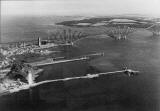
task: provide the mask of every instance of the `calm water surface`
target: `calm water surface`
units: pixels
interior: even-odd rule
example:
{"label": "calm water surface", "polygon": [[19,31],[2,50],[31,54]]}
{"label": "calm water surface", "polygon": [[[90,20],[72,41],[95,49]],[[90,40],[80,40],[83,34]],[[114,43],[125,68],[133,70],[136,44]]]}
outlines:
{"label": "calm water surface", "polygon": [[97,38],[88,38],[77,43],[77,47],[69,50],[67,53],[62,53],[62,55],[75,56],[79,56],[85,54],[96,52],[96,51],[105,53],[105,56],[93,60],[88,62],[85,61],[68,63],[42,67],[47,70],[45,70],[37,80],[37,81],[75,76],[85,75],[87,73],[103,72],[110,71],[120,70],[126,66],[131,69],[138,70],[141,72],[139,76],[131,77],[126,76],[122,74],[119,74],[111,76],[103,76],[96,79],[86,80],[76,80],[65,82],[50,83],[33,89],[29,91],[22,91],[18,93],[12,95],[6,96],[0,98],[0,111],[26,111],[30,110],[39,111],[68,111],[72,110],[81,111],[142,111],[159,111],[160,92],[159,88],[160,70],[160,37],[149,37],[141,36],[141,32],[125,41],[115,41],[109,38],[105,38],[104,36],[100,36]]}

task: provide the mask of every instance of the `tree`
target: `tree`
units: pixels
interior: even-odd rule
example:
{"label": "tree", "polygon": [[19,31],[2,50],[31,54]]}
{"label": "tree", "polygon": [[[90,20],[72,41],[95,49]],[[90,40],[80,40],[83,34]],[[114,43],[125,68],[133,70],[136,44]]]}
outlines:
{"label": "tree", "polygon": [[12,79],[16,79],[15,80],[19,78],[20,79],[24,81],[26,81],[26,79],[28,75],[28,71],[33,70],[33,68],[29,65],[24,63],[24,61],[14,61],[11,66],[11,69],[9,73],[7,74],[8,78]]}

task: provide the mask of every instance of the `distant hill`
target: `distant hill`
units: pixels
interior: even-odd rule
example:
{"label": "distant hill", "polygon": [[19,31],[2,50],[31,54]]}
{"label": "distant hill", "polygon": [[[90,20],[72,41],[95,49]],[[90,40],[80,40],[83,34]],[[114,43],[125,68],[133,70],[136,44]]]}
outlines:
{"label": "distant hill", "polygon": [[51,16],[2,16],[1,19],[1,34],[2,42],[11,42],[27,40],[33,40],[40,36],[40,37],[45,38],[47,37],[47,30],[56,30],[57,26],[55,24],[59,22],[73,20],[79,20],[83,18],[80,16],[55,16],[49,15]]}
{"label": "distant hill", "polygon": [[73,26],[81,27],[88,26],[86,27],[91,26],[111,26],[122,25],[126,25],[136,27],[148,27],[153,21],[149,19],[145,19],[144,17],[137,17],[127,16],[129,17],[125,16],[123,17],[117,16],[112,16],[108,17],[100,17],[86,18],[81,20],[77,20],[65,21],[57,23],[57,25]]}

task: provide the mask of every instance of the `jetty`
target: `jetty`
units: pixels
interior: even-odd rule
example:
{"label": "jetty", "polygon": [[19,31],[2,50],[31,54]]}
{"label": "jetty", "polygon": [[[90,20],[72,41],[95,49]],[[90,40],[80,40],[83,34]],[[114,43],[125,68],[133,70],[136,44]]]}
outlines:
{"label": "jetty", "polygon": [[90,58],[86,57],[80,57],[82,58],[69,59],[63,60],[59,60],[55,61],[54,58],[49,60],[51,61],[49,62],[45,61],[47,62],[44,61],[40,61],[31,63],[27,63],[30,65],[34,67],[41,66],[50,65],[60,63],[70,62],[77,61],[87,60]]}
{"label": "jetty", "polygon": [[147,28],[146,29],[152,32],[154,36],[155,35],[160,35],[160,23],[156,23],[154,24],[153,24]]}
{"label": "jetty", "polygon": [[61,63],[72,62],[77,61],[90,60],[100,56],[104,56],[104,53],[93,53],[95,54],[90,54],[81,56],[76,58],[70,59],[64,59],[64,57],[56,57],[59,58],[58,60],[54,58],[49,58],[45,60],[31,63],[26,63],[34,67],[35,65],[35,67],[40,66],[50,65],[55,64]]}
{"label": "jetty", "polygon": [[[59,79],[49,80],[47,80],[35,83],[33,83],[35,82],[31,83],[29,78],[28,80],[28,83],[25,83],[21,82],[21,85],[18,85],[16,84],[20,82],[16,81],[14,82],[15,84],[15,86],[10,88],[11,87],[5,88],[7,89],[3,88],[4,89],[0,92],[0,96],[9,94],[18,92],[22,90],[26,90],[34,87],[38,87],[37,86],[49,83],[62,81],[62,82],[74,80],[83,79],[90,79],[97,78],[103,75],[105,76],[106,75],[120,74],[123,73],[128,76],[130,77],[133,76],[137,75],[139,72],[140,71],[136,71],[129,69],[126,69],[118,71],[106,72],[102,73],[90,74],[86,74],[85,76],[71,77]],[[3,87],[3,84],[1,84],[1,87]],[[28,76],[31,78],[33,77]]]}

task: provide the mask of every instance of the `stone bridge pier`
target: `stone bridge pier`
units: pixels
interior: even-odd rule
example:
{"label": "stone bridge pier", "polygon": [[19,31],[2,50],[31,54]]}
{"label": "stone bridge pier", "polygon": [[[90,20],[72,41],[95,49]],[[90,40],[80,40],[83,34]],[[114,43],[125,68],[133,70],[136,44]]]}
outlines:
{"label": "stone bridge pier", "polygon": [[127,39],[128,35],[133,32],[135,31],[135,29],[130,27],[125,26],[123,27],[117,26],[119,27],[110,28],[109,30],[105,31],[105,33],[116,40],[123,40]]}
{"label": "stone bridge pier", "polygon": [[149,27],[147,28],[146,29],[152,32],[154,36],[155,35],[158,35],[159,37],[160,33],[160,24],[154,24]]}

